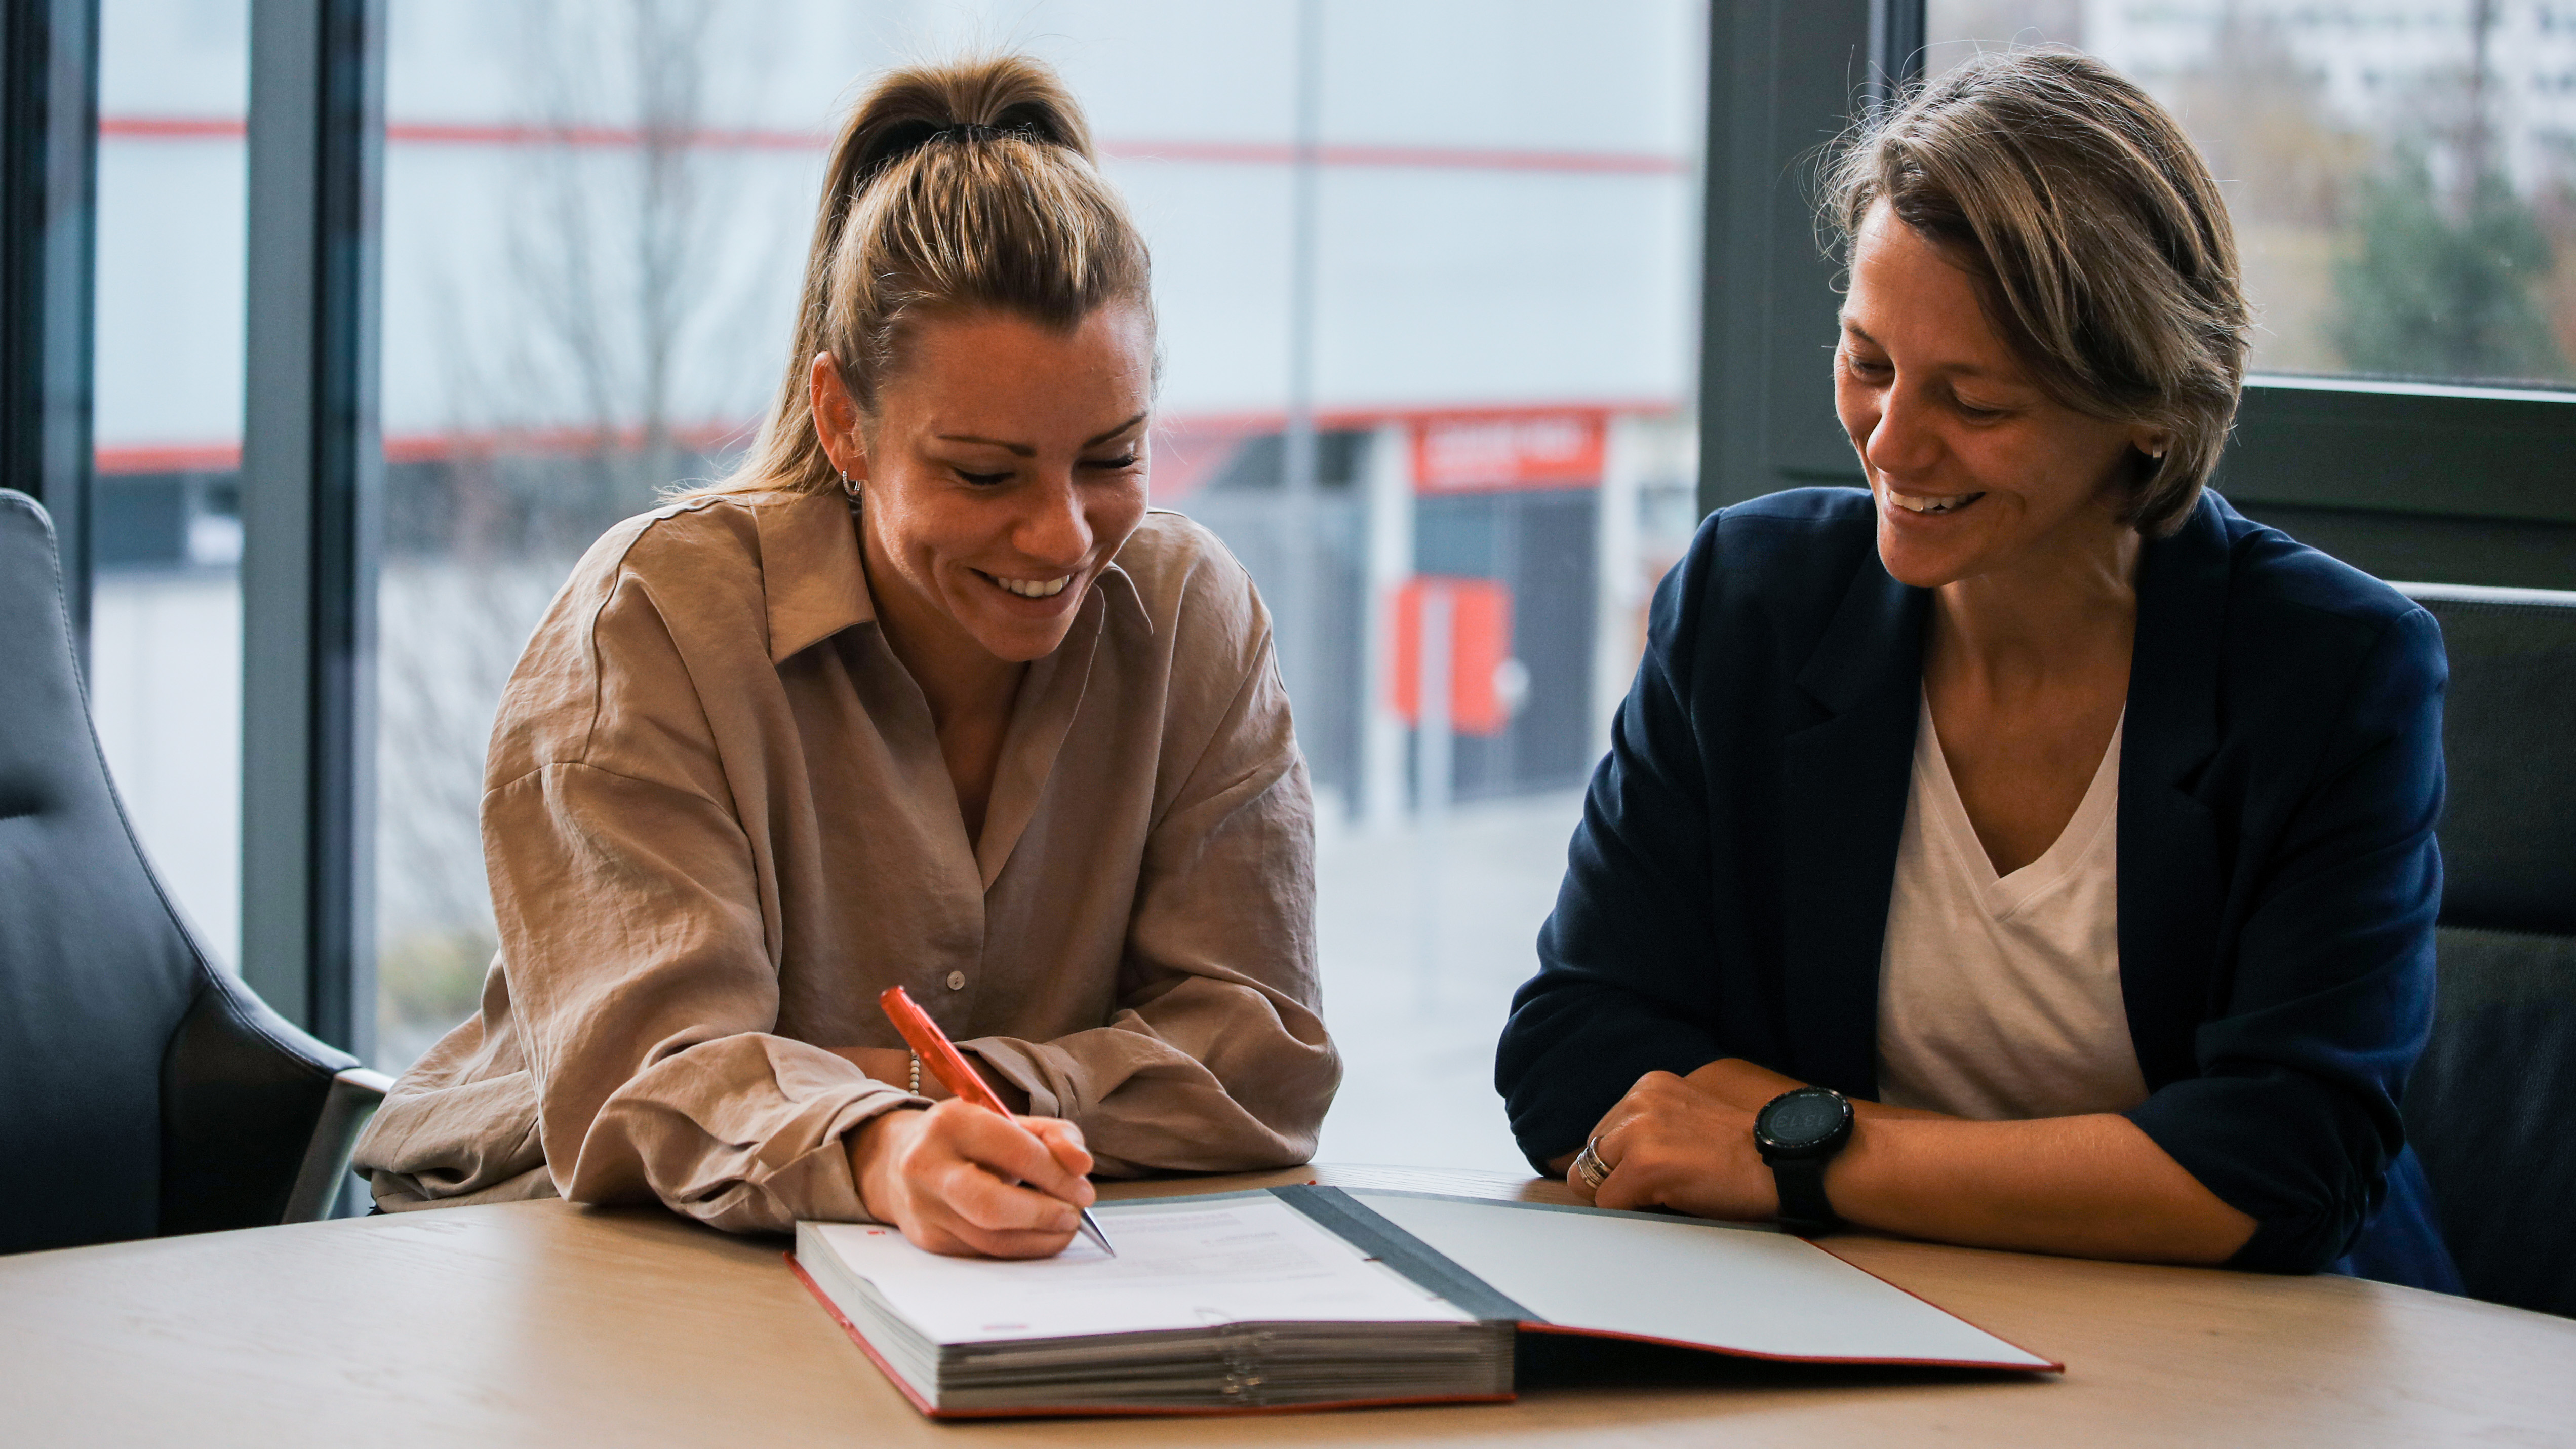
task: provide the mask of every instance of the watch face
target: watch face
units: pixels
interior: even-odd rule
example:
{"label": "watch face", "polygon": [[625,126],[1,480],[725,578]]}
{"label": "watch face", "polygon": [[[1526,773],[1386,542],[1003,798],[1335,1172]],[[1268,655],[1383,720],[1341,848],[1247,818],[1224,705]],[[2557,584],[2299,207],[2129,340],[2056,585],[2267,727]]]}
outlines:
{"label": "watch face", "polygon": [[1782,1148],[1792,1150],[1820,1143],[1832,1137],[1844,1124],[1848,1109],[1841,1099],[1828,1091],[1812,1089],[1792,1092],[1765,1106],[1756,1124],[1761,1133]]}

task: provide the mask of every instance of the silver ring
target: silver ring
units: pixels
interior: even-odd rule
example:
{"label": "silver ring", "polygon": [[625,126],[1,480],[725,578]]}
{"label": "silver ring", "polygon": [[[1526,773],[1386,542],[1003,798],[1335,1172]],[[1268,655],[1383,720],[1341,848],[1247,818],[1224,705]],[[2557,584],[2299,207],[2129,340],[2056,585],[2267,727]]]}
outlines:
{"label": "silver ring", "polygon": [[1613,1170],[1597,1153],[1598,1136],[1596,1134],[1579,1153],[1573,1164],[1573,1169],[1588,1189],[1597,1192]]}

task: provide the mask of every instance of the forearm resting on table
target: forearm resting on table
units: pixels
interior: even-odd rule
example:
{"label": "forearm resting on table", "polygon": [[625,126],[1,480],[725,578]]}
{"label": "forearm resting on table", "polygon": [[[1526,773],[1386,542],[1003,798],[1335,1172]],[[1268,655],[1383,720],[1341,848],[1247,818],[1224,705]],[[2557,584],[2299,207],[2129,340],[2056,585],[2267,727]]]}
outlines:
{"label": "forearm resting on table", "polygon": [[1826,1192],[1838,1214],[1855,1225],[1943,1242],[2089,1257],[2215,1265],[2233,1256],[2255,1232],[2257,1220],[2220,1200],[2124,1116],[2097,1115],[2000,1122],[1945,1118],[1863,1120],[1826,1173]]}
{"label": "forearm resting on table", "polygon": [[[1746,1111],[1756,1111],[1777,1096],[1809,1084],[1741,1058],[1728,1057],[1715,1060],[1690,1073],[1684,1080]],[[1863,1122],[1882,1120],[1958,1120],[1931,1110],[1895,1106],[1853,1097],[1851,1101],[1856,1119]]]}
{"label": "forearm resting on table", "polygon": [[[2125,1117],[2107,1114],[1990,1123],[1853,1098],[1855,1131],[1826,1172],[1826,1192],[1838,1216],[1857,1226],[1941,1242],[2088,1257],[2205,1264],[2225,1262],[2253,1235],[2257,1221],[2220,1200]],[[1691,1072],[1683,1081],[1727,1110],[1744,1114],[1742,1139],[1713,1145],[1709,1171],[1768,1176],[1750,1141],[1751,1116],[1773,1097],[1806,1084],[1743,1059],[1726,1057]],[[1562,1176],[1577,1154],[1568,1151],[1549,1163]]]}

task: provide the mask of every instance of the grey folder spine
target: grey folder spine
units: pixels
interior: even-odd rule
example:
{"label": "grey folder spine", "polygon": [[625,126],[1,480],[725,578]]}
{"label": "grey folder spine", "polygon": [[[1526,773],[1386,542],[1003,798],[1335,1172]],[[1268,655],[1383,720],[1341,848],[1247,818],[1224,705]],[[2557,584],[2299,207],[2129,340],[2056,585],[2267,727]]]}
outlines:
{"label": "grey folder spine", "polygon": [[1269,1189],[1274,1196],[1416,1284],[1486,1322],[1533,1323],[1543,1321],[1524,1306],[1496,1290],[1408,1232],[1359,1203],[1337,1188],[1308,1184]]}

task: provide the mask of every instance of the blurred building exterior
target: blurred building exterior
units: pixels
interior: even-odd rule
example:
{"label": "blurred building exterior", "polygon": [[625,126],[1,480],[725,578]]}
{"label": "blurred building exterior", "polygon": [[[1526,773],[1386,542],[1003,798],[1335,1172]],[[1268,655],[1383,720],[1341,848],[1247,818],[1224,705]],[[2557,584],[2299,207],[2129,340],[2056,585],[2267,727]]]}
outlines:
{"label": "blurred building exterior", "polygon": [[[1271,604],[1324,819],[1320,939],[1352,1075],[1326,1151],[1367,1158],[1395,1100],[1468,1102],[1430,1134],[1462,1164],[1510,1160],[1482,1081],[1509,984],[1526,974],[1586,778],[1642,644],[1644,601],[1696,524],[1694,397],[1706,6],[1693,0],[1629,0],[1577,8],[1512,0],[391,0],[383,241],[383,561],[379,585],[376,1060],[395,1069],[471,1008],[493,944],[475,816],[494,701],[530,629],[584,545],[670,487],[722,474],[776,388],[829,129],[867,75],[908,58],[997,45],[1031,49],[1063,70],[1154,248],[1164,365],[1151,467],[1154,500],[1207,522],[1246,560]],[[2132,74],[2183,116],[2225,183],[2262,320],[2258,369],[2566,387],[2576,373],[2576,0],[1929,0],[1930,70],[1999,44],[2076,44]],[[93,700],[110,757],[148,847],[221,954],[238,940],[241,628],[239,606],[247,0],[102,0]],[[1401,1156],[1440,1161],[1415,1123]]]}
{"label": "blurred building exterior", "polygon": [[2560,0],[1929,0],[1927,61],[1935,72],[1997,46],[2059,44],[2088,50],[2129,75],[2178,113],[2203,148],[2228,195],[2261,323],[2253,361],[2258,370],[2566,387],[2576,380],[2576,5]]}
{"label": "blurred building exterior", "polygon": [[[1154,502],[1201,517],[1247,561],[1271,601],[1329,834],[1411,829],[1414,730],[1392,708],[1392,599],[1415,574],[1492,582],[1508,595],[1510,627],[1475,687],[1490,695],[1500,668],[1512,709],[1460,725],[1443,799],[1550,800],[1535,855],[1554,855],[1641,643],[1644,598],[1689,534],[1702,7],[1674,0],[1608,6],[1576,22],[1543,4],[918,4],[809,0],[391,0],[384,240],[384,554],[379,601],[378,1061],[395,1068],[470,1008],[493,943],[475,817],[493,702],[530,628],[583,546],[671,486],[721,474],[775,389],[830,127],[866,75],[908,57],[997,44],[1030,48],[1065,72],[1154,248],[1164,368],[1152,472]],[[246,0],[104,0],[98,427],[102,490],[96,692],[112,758],[158,861],[223,952],[238,934],[238,595]],[[1393,942],[1400,972],[1423,931],[1353,922],[1336,940]],[[1544,893],[1512,909],[1520,942],[1491,969],[1521,975]]]}

